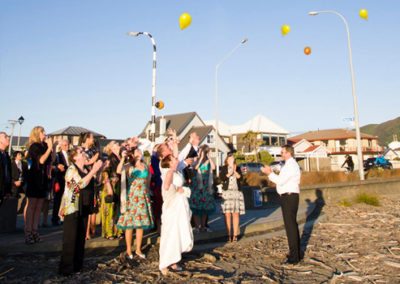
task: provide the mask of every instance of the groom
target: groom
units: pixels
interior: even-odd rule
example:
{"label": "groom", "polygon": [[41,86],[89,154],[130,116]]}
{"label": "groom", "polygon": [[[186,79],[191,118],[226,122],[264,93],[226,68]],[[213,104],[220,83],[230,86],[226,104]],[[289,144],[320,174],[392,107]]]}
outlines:
{"label": "groom", "polygon": [[282,213],[289,246],[289,253],[285,264],[295,264],[299,263],[301,259],[300,246],[300,239],[297,221],[297,214],[299,203],[299,195],[300,191],[299,187],[301,174],[299,166],[294,158],[294,151],[293,147],[289,145],[286,145],[281,147],[281,156],[285,163],[280,172],[279,175],[275,174],[269,166],[262,167],[261,170],[263,173],[267,174],[269,179],[276,184],[277,191],[280,196]]}

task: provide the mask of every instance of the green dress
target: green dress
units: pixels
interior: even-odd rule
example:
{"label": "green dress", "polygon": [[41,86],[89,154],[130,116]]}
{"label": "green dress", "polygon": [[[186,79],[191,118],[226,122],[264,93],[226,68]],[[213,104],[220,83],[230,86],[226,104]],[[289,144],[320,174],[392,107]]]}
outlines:
{"label": "green dress", "polygon": [[204,215],[208,215],[214,212],[216,207],[215,202],[213,196],[209,193],[208,188],[210,172],[211,170],[210,163],[200,164],[199,170],[202,178],[200,185],[196,174],[194,176],[192,180],[191,189],[191,196],[189,200],[190,207],[194,215],[200,216]]}

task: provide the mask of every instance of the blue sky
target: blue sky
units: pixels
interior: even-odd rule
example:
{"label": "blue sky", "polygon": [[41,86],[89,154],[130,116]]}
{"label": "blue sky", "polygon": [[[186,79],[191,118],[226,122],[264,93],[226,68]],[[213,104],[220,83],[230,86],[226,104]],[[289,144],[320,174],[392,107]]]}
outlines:
{"label": "blue sky", "polygon": [[[360,124],[379,123],[399,116],[400,62],[400,2],[392,0],[218,0],[146,0],[107,0],[0,0],[0,131],[5,129],[7,121],[23,115],[26,119],[21,132],[26,136],[34,125],[42,125],[49,132],[68,126],[82,126],[104,134],[109,138],[122,138],[138,134],[150,117],[151,102],[152,50],[150,40],[145,37],[134,38],[126,36],[127,31],[148,31],[155,37],[158,49],[157,98],[165,101],[165,108],[156,115],[195,111],[205,120],[214,119],[214,73],[216,64],[245,36],[250,40],[221,66],[219,76],[220,119],[229,124],[241,124],[261,113],[295,134],[304,131],[348,126],[344,119],[353,116],[353,107],[346,35],[343,23],[338,17],[328,14],[311,17],[306,14],[312,10],[335,9],[348,18],[351,34],[360,120]],[[179,28],[178,19],[182,12],[190,12],[193,20],[191,26],[182,32]],[[369,21],[364,21],[357,14],[361,8],[369,9]],[[279,33],[282,24],[291,25],[291,31],[285,38]],[[306,45],[313,49],[309,57],[302,52]]]}

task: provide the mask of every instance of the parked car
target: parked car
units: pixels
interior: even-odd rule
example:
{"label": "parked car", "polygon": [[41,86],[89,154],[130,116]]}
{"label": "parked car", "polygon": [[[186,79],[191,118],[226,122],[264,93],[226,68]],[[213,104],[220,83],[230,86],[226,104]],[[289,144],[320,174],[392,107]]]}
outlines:
{"label": "parked car", "polygon": [[249,172],[260,172],[261,167],[265,166],[261,163],[252,162],[248,162],[246,163],[242,163],[237,166],[242,174],[246,174]]}
{"label": "parked car", "polygon": [[363,164],[364,166],[364,170],[367,171],[372,168],[373,168],[392,169],[393,167],[392,163],[385,159],[386,162],[384,163],[376,163],[376,158],[372,157],[373,158],[369,158],[365,160],[364,160]]}

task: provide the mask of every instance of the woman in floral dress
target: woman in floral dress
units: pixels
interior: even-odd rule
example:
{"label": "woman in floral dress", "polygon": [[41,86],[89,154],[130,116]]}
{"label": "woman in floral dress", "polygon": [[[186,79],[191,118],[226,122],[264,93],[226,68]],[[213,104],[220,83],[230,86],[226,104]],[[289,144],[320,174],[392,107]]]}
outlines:
{"label": "woman in floral dress", "polygon": [[118,166],[117,173],[126,174],[127,180],[127,192],[122,187],[121,194],[121,214],[118,221],[117,226],[120,229],[125,230],[126,250],[127,256],[129,259],[133,259],[132,250],[132,241],[133,229],[136,229],[136,249],[135,254],[141,258],[146,258],[146,256],[142,253],[141,248],[144,230],[153,228],[154,225],[148,188],[150,176],[147,166],[142,160],[142,154],[140,150],[136,149],[133,153],[128,156],[128,164],[124,166],[127,155],[125,151],[122,153],[122,157],[119,165]]}
{"label": "woman in floral dress", "polygon": [[207,216],[215,211],[215,203],[214,199],[212,195],[212,188],[213,176],[212,172],[215,168],[215,164],[213,162],[209,157],[209,148],[207,145],[203,145],[199,150],[199,158],[197,163],[195,167],[196,171],[196,176],[193,180],[196,186],[194,191],[192,191],[192,195],[190,199],[191,208],[193,212],[196,231],[208,231],[209,229],[205,226],[206,224]]}

